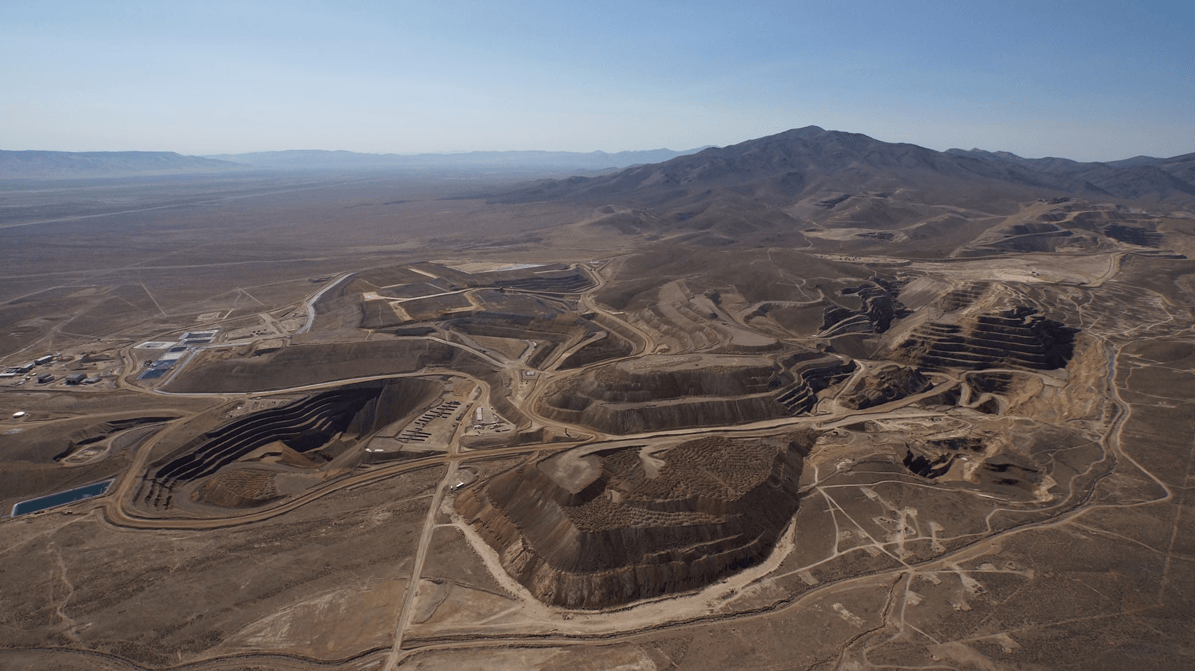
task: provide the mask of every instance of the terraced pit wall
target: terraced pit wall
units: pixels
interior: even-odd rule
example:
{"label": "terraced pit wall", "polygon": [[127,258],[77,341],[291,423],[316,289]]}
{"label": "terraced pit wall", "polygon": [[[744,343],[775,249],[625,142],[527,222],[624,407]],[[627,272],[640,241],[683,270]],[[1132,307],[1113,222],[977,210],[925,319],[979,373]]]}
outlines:
{"label": "terraced pit wall", "polygon": [[1074,353],[1074,338],[1079,330],[1038,315],[1032,308],[1017,308],[996,314],[982,314],[963,324],[929,323],[918,327],[899,347],[896,353],[898,357],[924,368],[935,370],[950,368],[978,369],[1007,367],[1034,370],[1050,370],[1065,367]]}
{"label": "terraced pit wall", "polygon": [[612,435],[690,427],[739,424],[787,416],[789,412],[775,397],[775,391],[794,381],[778,365],[734,366],[715,366],[678,370],[627,370],[616,364],[597,369],[589,375],[558,382],[543,398],[537,410],[545,417],[562,422],[580,424]]}
{"label": "terraced pit wall", "polygon": [[[567,608],[594,609],[616,606],[651,597],[697,589],[765,559],[798,507],[798,481],[804,457],[813,441],[811,437],[775,446],[709,438],[672,449],[663,472],[652,479],[643,474],[636,449],[602,459],[602,473],[575,494],[563,489],[535,464],[524,464],[465,490],[456,500],[456,509],[499,554],[504,569],[543,602]],[[740,486],[728,488],[725,480]]]}
{"label": "terraced pit wall", "polygon": [[163,510],[170,507],[176,489],[183,484],[209,476],[254,450],[278,440],[297,453],[317,452],[339,434],[349,444],[400,418],[431,398],[440,388],[437,383],[413,378],[400,379],[355,384],[316,394],[286,405],[259,411],[226,423],[193,439],[152,464],[139,487],[135,502],[154,510]]}

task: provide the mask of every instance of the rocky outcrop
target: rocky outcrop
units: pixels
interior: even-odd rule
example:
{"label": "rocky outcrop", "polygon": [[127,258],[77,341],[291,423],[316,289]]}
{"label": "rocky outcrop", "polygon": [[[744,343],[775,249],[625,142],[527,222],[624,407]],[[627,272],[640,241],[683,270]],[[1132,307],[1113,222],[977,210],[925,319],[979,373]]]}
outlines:
{"label": "rocky outcrop", "polygon": [[579,348],[571,354],[557,367],[560,371],[578,368],[610,359],[626,357],[634,351],[630,342],[609,332],[605,332],[604,336],[598,337]]}
{"label": "rocky outcrop", "polygon": [[[698,588],[765,559],[798,507],[798,482],[804,456],[814,441],[811,433],[763,439],[703,438],[648,455],[639,446],[572,457],[566,453],[543,461],[524,464],[468,488],[457,499],[455,508],[499,554],[504,569],[544,603],[568,608],[597,609]],[[570,459],[570,469],[553,460]],[[559,476],[565,470],[573,477]]]}
{"label": "rocky outcrop", "polygon": [[[903,464],[912,474],[931,479],[941,478],[955,469],[952,478],[960,478],[988,493],[1021,500],[1040,497],[1040,488],[1050,469],[1048,462],[1040,456],[1025,455],[1015,446],[988,444],[981,436],[964,436],[945,439],[922,441],[907,445]],[[965,464],[965,468],[960,469],[956,467]]]}
{"label": "rocky outcrop", "polygon": [[857,410],[865,409],[917,394],[930,388],[932,381],[915,369],[906,367],[897,366],[883,369],[867,376],[854,388],[840,400],[843,406]]}
{"label": "rocky outcrop", "polygon": [[985,447],[983,440],[974,436],[962,436],[950,438],[930,440],[906,446],[906,454],[902,463],[914,474],[928,478],[936,478],[946,473],[960,456],[975,456],[983,451]]}
{"label": "rocky outcrop", "polygon": [[818,393],[848,377],[854,370],[856,366],[852,361],[827,356],[798,362],[790,369],[795,380],[792,385],[780,390],[776,395],[777,400],[793,415],[808,413],[818,402]]}
{"label": "rocky outcrop", "polygon": [[826,337],[848,333],[874,333],[881,334],[887,331],[895,320],[911,315],[911,311],[898,300],[897,296],[903,283],[878,277],[856,287],[849,287],[842,290],[841,294],[845,296],[855,295],[859,297],[862,306],[855,310],[836,305],[826,308],[823,315],[822,335]]}

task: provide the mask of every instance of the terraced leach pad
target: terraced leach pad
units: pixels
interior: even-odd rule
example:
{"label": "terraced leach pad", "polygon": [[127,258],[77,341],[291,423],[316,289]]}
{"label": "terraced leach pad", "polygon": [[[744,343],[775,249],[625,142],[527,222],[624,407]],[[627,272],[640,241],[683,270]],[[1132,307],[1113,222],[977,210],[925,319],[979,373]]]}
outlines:
{"label": "terraced leach pad", "polygon": [[702,587],[764,559],[798,508],[798,485],[803,459],[814,441],[812,435],[802,433],[761,439],[700,438],[654,453],[640,446],[585,453],[575,451],[514,468],[468,490],[457,499],[456,508],[500,555],[503,568],[542,601],[567,608],[596,609]]}

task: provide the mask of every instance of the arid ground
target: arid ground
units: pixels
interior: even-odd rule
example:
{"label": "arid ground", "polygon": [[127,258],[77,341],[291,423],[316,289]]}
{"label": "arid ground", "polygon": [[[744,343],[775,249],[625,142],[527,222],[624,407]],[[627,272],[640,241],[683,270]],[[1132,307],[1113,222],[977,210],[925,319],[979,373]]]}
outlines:
{"label": "arid ground", "polygon": [[[874,181],[729,182],[721,192],[675,172],[628,191],[564,182],[513,185],[498,177],[308,173],[0,183],[0,369],[14,369],[0,384],[0,667],[18,669],[553,669],[1174,669],[1195,666],[1195,516],[1189,508],[1195,441],[1195,214],[1181,201],[1066,196],[1060,187],[915,186],[905,193]],[[9,517],[18,502],[111,479],[102,496]]]}

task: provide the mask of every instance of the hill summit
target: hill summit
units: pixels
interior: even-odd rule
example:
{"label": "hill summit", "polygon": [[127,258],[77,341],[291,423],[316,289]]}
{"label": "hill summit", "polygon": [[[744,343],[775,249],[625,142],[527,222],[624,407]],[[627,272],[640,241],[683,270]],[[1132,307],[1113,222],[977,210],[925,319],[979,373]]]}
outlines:
{"label": "hill summit", "polygon": [[964,205],[1043,197],[1073,196],[1180,205],[1195,204],[1195,186],[1190,181],[1195,170],[1195,154],[1165,159],[1142,157],[1111,163],[1083,163],[1061,159],[1024,159],[1006,152],[949,150],[941,152],[912,144],[883,142],[862,134],[825,130],[817,126],[807,126],[721,148],[712,148],[661,163],[632,167],[608,176],[543,181],[503,197],[506,201],[565,200],[588,202],[611,202],[616,200],[643,205],[676,202],[708,202],[720,193],[785,206],[817,192],[878,193],[909,191],[916,201]]}

